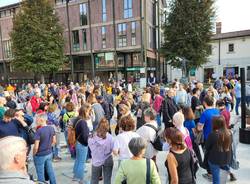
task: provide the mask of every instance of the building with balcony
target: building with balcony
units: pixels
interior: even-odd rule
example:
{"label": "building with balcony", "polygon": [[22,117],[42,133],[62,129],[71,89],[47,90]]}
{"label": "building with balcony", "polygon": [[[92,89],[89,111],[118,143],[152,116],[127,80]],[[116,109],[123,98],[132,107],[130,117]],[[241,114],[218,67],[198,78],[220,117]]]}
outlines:
{"label": "building with balcony", "polygon": [[[159,78],[164,71],[164,64],[163,60],[158,53],[158,49],[163,40],[162,24],[165,18],[164,9],[166,6],[166,0],[71,0],[68,4],[68,18],[66,8],[66,0],[54,0],[52,2],[61,23],[64,29],[65,45],[65,56],[72,56],[73,61],[74,77],[76,81],[82,81],[88,78],[92,78],[98,76],[103,79],[108,79],[111,74],[120,78],[124,78],[136,81],[152,72]],[[4,16],[0,16],[1,40],[0,45],[2,49],[0,51],[0,71],[4,71],[4,63],[7,69],[11,80],[20,79],[16,71],[11,71],[11,43],[9,35],[12,29],[12,14],[16,13],[15,9],[19,7],[19,4],[12,5],[0,8],[0,15],[4,12]],[[70,79],[71,68],[68,66],[54,75],[56,80],[61,81],[66,81]],[[21,75],[26,79],[32,79],[32,77]],[[69,43],[71,41],[71,50]]]}

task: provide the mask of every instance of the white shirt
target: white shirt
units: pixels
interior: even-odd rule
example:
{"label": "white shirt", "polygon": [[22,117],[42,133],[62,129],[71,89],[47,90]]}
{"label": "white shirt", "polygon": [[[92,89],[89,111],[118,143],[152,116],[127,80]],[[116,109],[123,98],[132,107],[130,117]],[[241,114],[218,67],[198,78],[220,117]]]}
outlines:
{"label": "white shirt", "polygon": [[113,150],[115,151],[119,151],[119,160],[129,159],[133,156],[128,147],[128,145],[131,139],[136,137],[140,137],[136,132],[128,131],[129,132],[124,132],[119,134],[115,139],[114,147]]}
{"label": "white shirt", "polygon": [[137,132],[140,136],[146,140],[148,144],[147,145],[146,151],[145,154],[145,158],[149,158],[150,159],[158,153],[157,150],[155,150],[153,146],[150,142],[155,140],[156,136],[156,131],[152,128],[145,125],[149,124],[152,125],[157,128],[158,128],[157,122],[155,121],[151,121],[153,122],[147,123],[138,129]]}

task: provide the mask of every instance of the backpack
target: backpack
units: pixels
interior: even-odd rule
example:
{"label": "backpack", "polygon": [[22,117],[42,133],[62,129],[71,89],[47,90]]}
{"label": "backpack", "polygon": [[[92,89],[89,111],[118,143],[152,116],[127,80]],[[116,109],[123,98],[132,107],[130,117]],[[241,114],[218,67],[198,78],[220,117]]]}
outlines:
{"label": "backpack", "polygon": [[189,132],[185,127],[185,129],[187,134],[186,137],[183,133],[184,138],[183,138],[185,142],[187,147],[191,150],[193,149],[192,142]]}
{"label": "backpack", "polygon": [[159,133],[160,130],[159,130],[155,127],[153,125],[147,124],[145,126],[149,127],[155,130],[156,134],[156,136],[154,140],[155,141],[150,141],[150,142],[154,148],[154,149],[158,151],[162,151],[163,145],[160,134]]}
{"label": "backpack", "polygon": [[109,104],[110,117],[112,118],[114,114],[114,109],[113,105],[109,103]]}
{"label": "backpack", "polygon": [[78,124],[81,120],[80,118],[75,124],[75,126],[73,122],[73,124],[68,126],[68,143],[70,146],[74,146],[76,143],[76,142],[80,135],[76,138],[76,128]]}

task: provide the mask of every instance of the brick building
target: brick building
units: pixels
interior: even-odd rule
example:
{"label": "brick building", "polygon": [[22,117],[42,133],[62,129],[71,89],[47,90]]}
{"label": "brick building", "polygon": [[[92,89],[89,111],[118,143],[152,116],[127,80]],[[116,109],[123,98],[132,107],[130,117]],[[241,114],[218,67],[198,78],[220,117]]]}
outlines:
{"label": "brick building", "polygon": [[[147,71],[147,76],[150,72],[154,72],[159,78],[164,71],[163,61],[159,56],[157,51],[163,39],[161,27],[165,17],[164,10],[166,4],[166,0],[73,0],[69,1],[68,7],[69,13],[67,18],[66,0],[53,0],[55,10],[64,29],[64,36],[66,41],[65,46],[65,55],[69,56],[72,55],[74,74],[75,81],[81,81],[87,78],[91,78],[94,76],[98,76],[103,79],[107,79],[111,74],[119,78],[124,77],[127,79],[139,80],[139,78],[145,76],[145,71]],[[30,75],[23,74],[19,76],[17,71],[13,72],[11,65],[11,43],[9,34],[13,26],[12,21],[13,15],[17,10],[20,4],[14,4],[0,8],[0,26],[1,30],[0,55],[0,70],[3,77],[4,66],[6,66],[10,79],[33,79]],[[71,69],[69,65],[55,75],[55,79],[59,81],[67,81],[70,77]],[[71,40],[71,50],[70,52],[69,35]],[[68,17],[69,19],[69,27],[68,24]]]}

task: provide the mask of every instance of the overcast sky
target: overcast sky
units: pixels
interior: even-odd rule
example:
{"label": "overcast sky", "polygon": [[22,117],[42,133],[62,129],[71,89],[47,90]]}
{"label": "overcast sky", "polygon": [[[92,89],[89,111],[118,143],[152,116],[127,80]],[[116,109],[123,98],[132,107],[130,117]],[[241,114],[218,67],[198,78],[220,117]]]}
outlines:
{"label": "overcast sky", "polygon": [[[250,0],[217,0],[216,6],[217,8],[217,21],[221,21],[222,23],[222,32],[227,32],[241,30],[250,29],[250,20],[249,22],[250,16],[250,9],[249,11],[250,5]],[[14,3],[19,2],[19,0],[0,0],[0,7],[6,5]]]}

